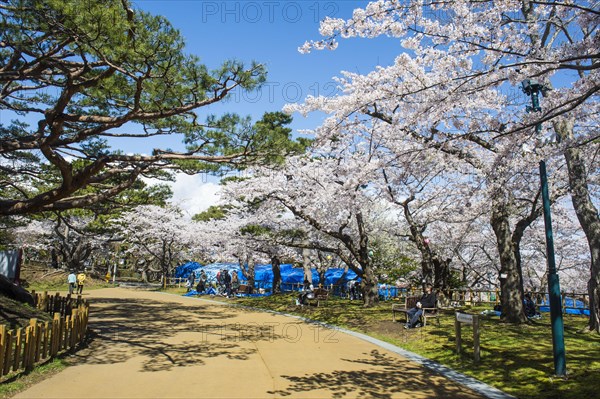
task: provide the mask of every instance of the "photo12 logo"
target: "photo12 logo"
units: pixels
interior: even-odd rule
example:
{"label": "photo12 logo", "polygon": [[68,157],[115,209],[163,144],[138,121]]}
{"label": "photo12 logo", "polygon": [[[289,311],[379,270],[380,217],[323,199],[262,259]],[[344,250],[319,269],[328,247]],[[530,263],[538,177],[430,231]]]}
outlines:
{"label": "photo12 logo", "polygon": [[240,323],[230,324],[226,323],[218,324],[208,324],[199,326],[198,331],[202,334],[201,339],[202,342],[208,342],[216,338],[222,341],[235,342],[277,342],[296,343],[304,339],[305,342],[310,342],[326,344],[335,344],[339,343],[338,329],[329,327],[324,327],[318,324],[306,324],[295,322],[286,323],[270,322],[260,323],[251,322],[247,323]]}
{"label": "photo12 logo", "polygon": [[272,104],[275,103],[296,103],[304,101],[307,96],[320,97],[318,96],[333,97],[341,91],[335,81],[302,83],[294,82],[283,82],[267,81],[255,90],[249,91],[238,89],[233,90],[230,94],[229,100],[236,103],[242,102],[249,103],[255,103],[264,102]]}
{"label": "photo12 logo", "polygon": [[266,1],[262,2],[250,1],[202,1],[201,20],[204,23],[215,21],[219,21],[223,23],[273,23],[278,22],[297,23],[303,21],[312,21],[317,23],[327,17],[332,18],[338,14],[339,10],[339,6],[337,2],[329,1],[330,2],[290,1]]}

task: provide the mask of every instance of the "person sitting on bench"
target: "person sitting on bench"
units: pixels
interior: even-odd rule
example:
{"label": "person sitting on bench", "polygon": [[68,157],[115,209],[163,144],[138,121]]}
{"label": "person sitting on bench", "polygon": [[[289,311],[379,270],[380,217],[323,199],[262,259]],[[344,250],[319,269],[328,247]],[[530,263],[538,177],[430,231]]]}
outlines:
{"label": "person sitting on bench", "polygon": [[296,302],[296,304],[301,306],[308,305],[308,299],[314,299],[314,286],[311,284],[306,280],[305,280],[303,289],[300,293]]}
{"label": "person sitting on bench", "polygon": [[426,283],[424,287],[424,292],[423,294],[417,303],[415,308],[412,308],[407,311],[409,322],[405,324],[404,328],[408,329],[417,327],[420,322],[420,318],[423,313],[423,308],[435,308],[437,300],[436,295],[432,290],[433,287],[431,283]]}

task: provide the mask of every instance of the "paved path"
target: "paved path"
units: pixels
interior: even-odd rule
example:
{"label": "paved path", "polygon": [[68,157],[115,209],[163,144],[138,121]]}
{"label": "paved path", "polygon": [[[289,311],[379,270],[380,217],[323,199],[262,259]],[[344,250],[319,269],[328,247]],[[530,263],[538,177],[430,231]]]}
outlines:
{"label": "paved path", "polygon": [[127,289],[116,288],[90,291],[85,296],[92,302],[90,326],[94,333],[90,347],[76,353],[75,365],[19,394],[17,398],[307,398],[437,398],[482,399],[480,395],[444,378],[397,354],[345,333],[306,323],[296,318],[223,305],[194,298]]}

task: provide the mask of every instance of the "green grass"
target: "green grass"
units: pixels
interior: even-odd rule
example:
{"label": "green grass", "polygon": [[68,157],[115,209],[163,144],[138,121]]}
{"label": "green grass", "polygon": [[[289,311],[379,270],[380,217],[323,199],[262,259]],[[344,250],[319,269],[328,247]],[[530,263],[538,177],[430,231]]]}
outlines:
{"label": "green grass", "polygon": [[19,374],[13,377],[7,376],[9,378],[0,384],[0,398],[4,399],[9,398],[37,383],[55,374],[67,367],[66,361],[60,358],[56,358],[42,365],[38,366],[32,371],[26,374]]}
{"label": "green grass", "polygon": [[[564,332],[568,378],[557,378],[553,376],[554,370],[551,327],[549,314],[543,314],[543,319],[522,325],[513,325],[501,322],[497,317],[482,318],[481,343],[481,360],[477,365],[473,360],[473,350],[472,327],[462,324],[463,354],[458,356],[455,350],[454,314],[450,312],[440,317],[440,327],[434,321],[422,329],[404,330],[401,323],[391,323],[391,302],[382,302],[372,308],[364,308],[359,301],[351,301],[334,298],[318,307],[311,306],[299,308],[292,304],[296,295],[286,294],[272,297],[227,299],[214,297],[214,299],[249,306],[294,314],[367,334],[441,363],[522,399],[534,398],[539,399],[576,399],[597,397],[600,390],[600,337],[595,334],[580,333],[587,323],[587,317],[564,315]],[[470,310],[476,314],[489,307],[477,307]],[[170,289],[174,293],[181,293],[181,289]]]}

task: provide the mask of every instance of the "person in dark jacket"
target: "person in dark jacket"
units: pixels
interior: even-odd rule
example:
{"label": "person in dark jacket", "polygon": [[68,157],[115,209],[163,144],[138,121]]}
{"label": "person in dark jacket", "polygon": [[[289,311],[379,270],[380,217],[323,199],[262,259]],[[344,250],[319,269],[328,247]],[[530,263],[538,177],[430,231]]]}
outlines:
{"label": "person in dark jacket", "polygon": [[529,293],[525,293],[524,304],[524,309],[526,317],[531,319],[532,318],[540,318],[540,315],[536,308],[536,305],[531,296]]}
{"label": "person in dark jacket", "polygon": [[417,303],[415,308],[410,308],[407,312],[409,319],[409,321],[404,327],[408,329],[411,328],[415,328],[419,323],[420,318],[423,313],[423,308],[435,308],[437,301],[436,294],[432,290],[432,285],[428,282],[424,287],[424,292],[423,294]]}
{"label": "person in dark jacket", "polygon": [[200,275],[198,279],[198,283],[196,287],[196,290],[198,294],[204,293],[206,289],[207,277],[207,276],[204,270],[202,270]]}
{"label": "person in dark jacket", "polygon": [[227,297],[231,297],[231,275],[230,275],[228,270],[227,269],[223,269],[222,273],[223,277],[223,281],[225,288],[225,294]]}

